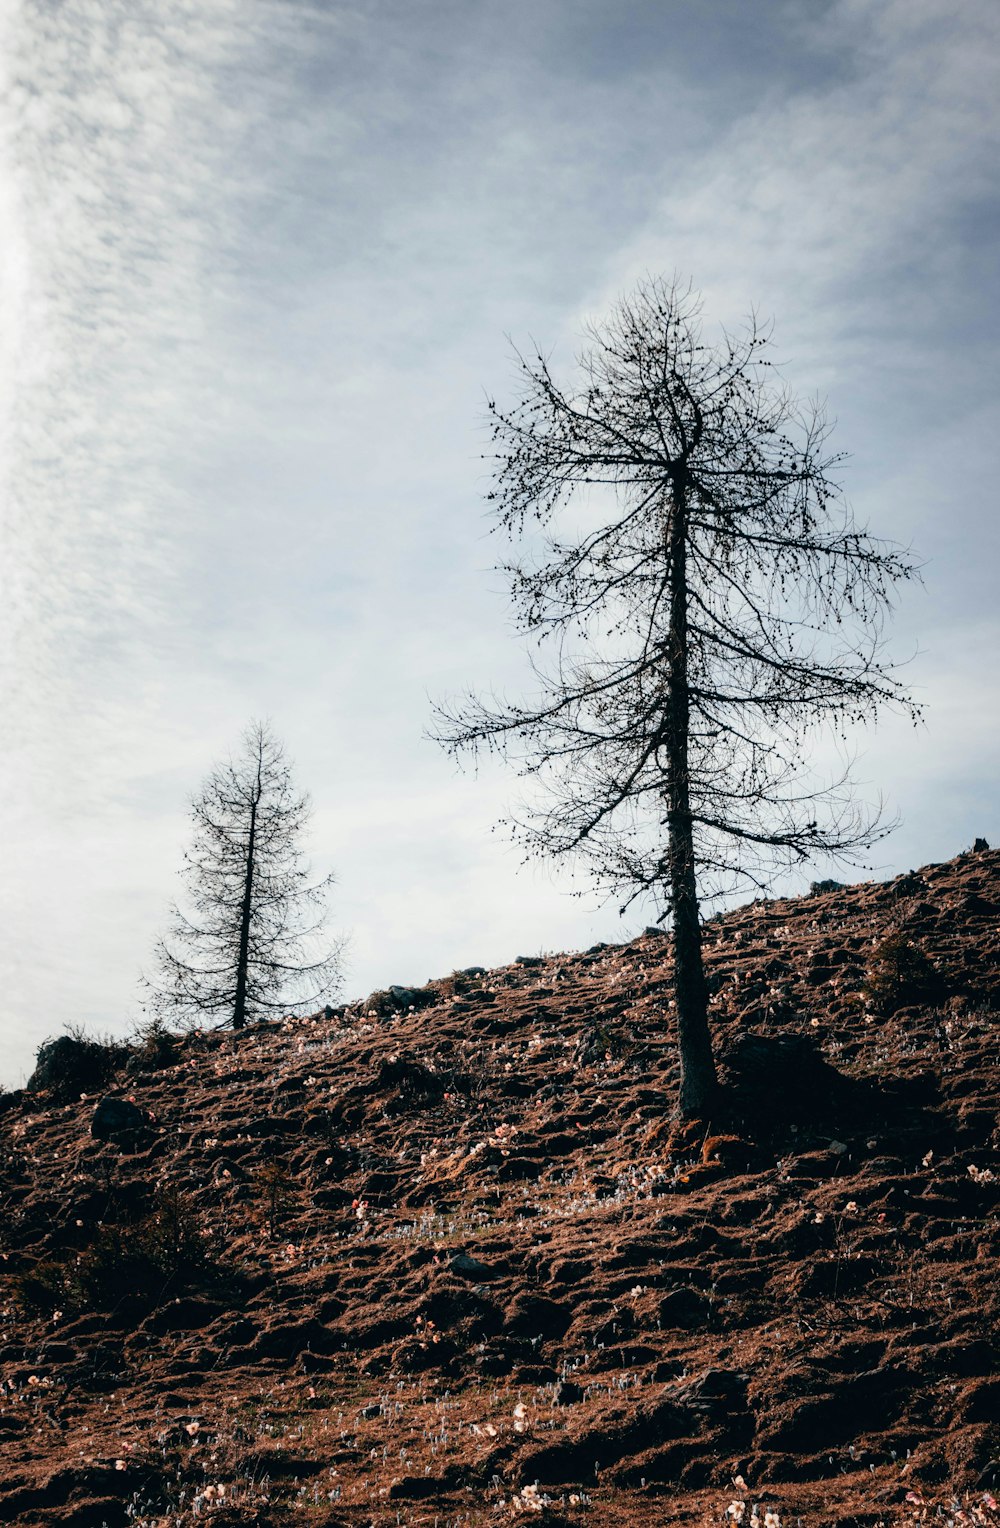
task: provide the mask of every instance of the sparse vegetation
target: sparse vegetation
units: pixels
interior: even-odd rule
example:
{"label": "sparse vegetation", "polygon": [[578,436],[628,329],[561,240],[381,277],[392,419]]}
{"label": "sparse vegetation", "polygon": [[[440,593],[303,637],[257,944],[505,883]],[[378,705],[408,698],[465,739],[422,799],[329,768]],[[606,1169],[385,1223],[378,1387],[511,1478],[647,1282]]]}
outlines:
{"label": "sparse vegetation", "polygon": [[[741,908],[712,924],[705,944],[728,1058],[754,1037],[788,1053],[787,1078],[776,1094],[750,1068],[728,1129],[671,1120],[660,1104],[677,1064],[662,1031],[670,949],[649,937],[494,971],[426,984],[423,1004],[375,1017],[362,1004],[245,1031],[184,1035],[174,1063],[125,1073],[150,1126],[137,1140],[92,1138],[95,1100],[24,1093],[0,1117],[0,1450],[0,1519],[44,1524],[75,1520],[139,1527],[313,1528],[493,1528],[532,1520],[558,1528],[831,1528],[838,1524],[998,1528],[994,1255],[1000,1248],[994,1046],[1000,975],[982,958],[992,933],[975,900],[1000,883],[1000,855],[923,869],[906,933],[944,977],[961,965],[964,1001],[908,1003],[875,1019],[860,996],[869,954],[898,932],[899,903],[879,886]],[[770,1019],[774,985],[784,994],[786,1017]],[[808,1053],[825,1071],[791,1065]]]}
{"label": "sparse vegetation", "polygon": [[190,1199],[175,1187],[165,1186],[157,1191],[148,1212],[134,1222],[110,1223],[98,1222],[83,1245],[67,1258],[42,1260],[30,1265],[14,1280],[14,1295],[27,1309],[50,1314],[54,1311],[81,1313],[94,1310],[114,1310],[126,1304],[135,1317],[183,1291],[211,1271],[195,1208]]}
{"label": "sparse vegetation", "polygon": [[902,932],[894,932],[874,945],[866,964],[863,993],[874,1012],[884,1015],[890,1014],[902,1007],[935,999],[942,994],[942,980],[925,953],[915,942]]}
{"label": "sparse vegetation", "polygon": [[169,1029],[163,1019],[154,1015],[139,1024],[132,1039],[131,1052],[128,1063],[128,1072],[155,1071],[177,1065],[182,1057],[183,1037]]}
{"label": "sparse vegetation", "polygon": [[255,1179],[266,1213],[268,1233],[273,1240],[277,1235],[283,1218],[291,1206],[294,1178],[280,1162],[272,1160],[263,1164],[256,1173]]}

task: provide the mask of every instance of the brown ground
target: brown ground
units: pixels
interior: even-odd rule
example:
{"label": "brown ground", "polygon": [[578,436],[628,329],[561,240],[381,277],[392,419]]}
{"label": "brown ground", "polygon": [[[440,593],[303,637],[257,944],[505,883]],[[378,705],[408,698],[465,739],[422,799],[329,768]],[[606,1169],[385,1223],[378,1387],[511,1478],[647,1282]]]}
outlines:
{"label": "brown ground", "polygon": [[978,852],[895,881],[742,908],[705,928],[719,1050],[729,1055],[727,1119],[672,1134],[668,1117],[676,1080],[663,938],[446,979],[325,1015],[147,1048],[105,1089],[152,1113],[145,1133],[91,1137],[97,1094],[59,1103],[46,1091],[0,1097],[0,1522],[39,1524],[483,1525],[535,1520],[552,1525],[754,1524],[998,1523],[1000,1382],[996,1376],[998,1130],[995,1110],[1000,852]]}

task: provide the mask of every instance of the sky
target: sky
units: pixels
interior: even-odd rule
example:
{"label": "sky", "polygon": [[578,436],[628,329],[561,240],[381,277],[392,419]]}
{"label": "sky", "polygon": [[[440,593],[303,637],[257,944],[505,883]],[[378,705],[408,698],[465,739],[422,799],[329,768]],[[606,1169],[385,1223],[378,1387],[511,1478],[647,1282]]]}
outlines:
{"label": "sky", "polygon": [[308,847],[318,872],[337,872],[331,922],[351,940],[343,995],[635,934],[647,919],[600,903],[584,881],[522,863],[495,825],[517,786],[501,763],[463,774],[427,736],[432,702],[472,687],[522,695],[531,680],[497,564],[506,549],[490,532],[485,398],[514,396],[510,343],[539,345],[568,377],[584,326],[647,274],[680,274],[702,292],[707,323],[738,323],[751,308],[775,324],[775,348],[797,393],[827,399],[852,507],[878,533],[915,548],[924,584],[906,590],[892,623],[892,649],[927,716],[921,730],[891,717],[856,741],[858,781],[902,819],[869,871],[882,878],[997,838],[998,641],[996,484],[1000,9],[990,0],[435,0],[0,0],[0,1081],[21,1084],[42,1040],[71,1024],[122,1035],[141,1017],[139,980],[176,894],[192,794],[252,717],[269,716],[315,806]]}

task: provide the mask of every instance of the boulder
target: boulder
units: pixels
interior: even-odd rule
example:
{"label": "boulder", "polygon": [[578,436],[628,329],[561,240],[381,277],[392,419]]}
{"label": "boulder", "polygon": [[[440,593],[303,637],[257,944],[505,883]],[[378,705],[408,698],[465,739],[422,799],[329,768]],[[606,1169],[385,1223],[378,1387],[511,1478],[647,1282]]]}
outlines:
{"label": "boulder", "polygon": [[396,984],[392,984],[385,989],[374,992],[363,1002],[361,1009],[362,1014],[369,1017],[390,1018],[400,1013],[433,1005],[437,998],[436,992],[427,988],[414,989]]}
{"label": "boulder", "polygon": [[450,1259],[451,1270],[459,1276],[479,1282],[490,1279],[494,1276],[494,1271],[490,1266],[463,1252],[457,1252]]}
{"label": "boulder", "polygon": [[26,1086],[29,1093],[48,1091],[56,1101],[63,1102],[78,1098],[81,1093],[92,1092],[106,1086],[127,1055],[126,1048],[116,1043],[90,1039],[81,1034],[65,1034],[44,1042],[38,1049],[35,1068]]}
{"label": "boulder", "polygon": [[674,1391],[672,1399],[695,1411],[703,1412],[716,1417],[744,1410],[747,1404],[747,1376],[740,1372],[722,1369],[710,1369]]}
{"label": "boulder", "polygon": [[91,1134],[95,1139],[106,1140],[139,1135],[147,1131],[151,1123],[151,1118],[147,1112],[127,1099],[107,1094],[97,1103],[91,1125]]}

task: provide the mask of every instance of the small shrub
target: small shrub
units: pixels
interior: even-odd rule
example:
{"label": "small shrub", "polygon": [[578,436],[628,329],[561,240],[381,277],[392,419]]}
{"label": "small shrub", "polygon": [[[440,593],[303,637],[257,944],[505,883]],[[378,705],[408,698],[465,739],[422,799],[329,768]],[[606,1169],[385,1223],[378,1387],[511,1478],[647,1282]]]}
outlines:
{"label": "small shrub", "polygon": [[92,1243],[68,1261],[45,1260],[22,1272],[15,1281],[15,1296],[25,1308],[48,1313],[57,1308],[76,1311],[113,1308],[126,1301],[151,1309],[209,1271],[194,1207],[178,1190],[169,1187],[158,1192],[151,1212],[134,1226],[102,1225]]}
{"label": "small shrub", "polygon": [[168,1185],[158,1191],[152,1213],[140,1226],[140,1244],[162,1272],[172,1277],[184,1278],[203,1268],[206,1262],[199,1215],[191,1201],[178,1188]]}
{"label": "small shrub", "polygon": [[42,1260],[15,1276],[12,1286],[15,1300],[26,1309],[48,1315],[67,1304],[67,1267],[54,1260]]}
{"label": "small shrub", "polygon": [[155,1017],[137,1027],[127,1068],[130,1072],[157,1071],[177,1065],[181,1059],[182,1037],[170,1030],[160,1017]]}
{"label": "small shrub", "polygon": [[292,1197],[293,1179],[281,1163],[273,1161],[264,1164],[255,1175],[256,1182],[261,1191],[267,1215],[269,1235],[273,1240],[278,1232],[279,1225],[291,1207]]}
{"label": "small shrub", "polygon": [[923,951],[902,933],[896,933],[881,941],[872,951],[866,964],[863,994],[869,1004],[876,1012],[887,1015],[906,1005],[932,1000],[940,995],[941,983],[938,972]]}
{"label": "small shrub", "polygon": [[65,1034],[45,1041],[38,1049],[35,1068],[27,1084],[28,1093],[48,1092],[56,1102],[66,1102],[77,1098],[81,1092],[93,1092],[104,1088],[122,1065],[128,1054],[127,1047],[109,1037],[89,1035],[81,1025],[69,1026]]}

